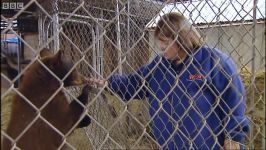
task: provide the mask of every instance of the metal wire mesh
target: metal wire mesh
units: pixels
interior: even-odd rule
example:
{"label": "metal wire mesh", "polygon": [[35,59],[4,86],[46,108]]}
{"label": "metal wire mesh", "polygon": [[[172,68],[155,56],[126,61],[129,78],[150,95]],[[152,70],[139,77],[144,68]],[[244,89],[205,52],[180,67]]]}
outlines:
{"label": "metal wire mesh", "polygon": [[[225,87],[224,91],[216,88],[215,83],[207,83],[203,81],[193,81],[186,85],[178,81],[186,74],[184,70],[188,69],[190,65],[185,65],[183,70],[178,74],[173,73],[161,56],[160,47],[154,36],[154,30],[158,21],[162,15],[172,12],[178,12],[184,15],[206,41],[206,46],[211,49],[218,48],[229,56],[225,61],[233,59],[237,66],[237,73],[241,75],[241,79],[245,86],[247,101],[246,114],[250,119],[250,131],[244,135],[245,141],[242,146],[253,149],[265,149],[265,75],[265,4],[260,0],[235,0],[213,1],[203,0],[199,1],[113,0],[106,1],[96,0],[81,0],[77,1],[65,0],[48,1],[30,0],[11,17],[1,16],[1,20],[7,23],[6,27],[1,29],[1,44],[6,34],[12,33],[17,36],[19,40],[28,51],[23,52],[31,54],[30,62],[25,65],[17,64],[20,69],[15,78],[11,78],[7,73],[1,71],[1,119],[1,138],[7,138],[14,143],[13,147],[17,149],[23,148],[18,142],[39,118],[63,137],[63,141],[58,149],[66,145],[70,149],[161,149],[165,148],[188,149],[222,148],[221,139],[216,138],[221,134],[234,138],[224,129],[231,117],[234,118],[231,113],[244,101],[242,93],[234,85]],[[109,83],[122,89],[116,90],[111,87],[101,87],[96,91],[90,93],[89,97],[90,101],[86,106],[86,113],[91,119],[91,124],[83,129],[78,129],[64,134],[43,117],[40,110],[17,89],[14,85],[35,61],[40,62],[39,53],[44,46],[50,49],[55,53],[60,50],[74,63],[74,68],[86,77],[110,80],[116,76],[135,77],[131,80],[138,81],[137,86],[127,82]],[[13,95],[19,95],[38,114],[16,138],[9,136],[6,130],[11,113]],[[13,22],[33,4],[36,8],[34,13],[38,21],[38,35],[36,39],[37,46],[33,46],[13,26]],[[240,101],[232,108],[228,106],[222,96],[229,88],[240,94]],[[54,95],[64,90],[70,102],[75,101],[75,97],[81,92],[81,87],[59,87]],[[207,120],[211,115],[216,117],[222,114],[216,114],[216,109],[221,109],[221,112],[226,114],[225,119],[217,120],[220,124],[215,128],[210,126]],[[139,68],[145,64],[151,64],[156,60],[153,68],[144,76],[139,73]],[[214,102],[205,101],[201,102],[202,97],[209,101],[211,97],[198,96],[208,90],[212,91],[216,97]],[[235,78],[235,74],[231,75],[221,68],[224,77],[232,83]],[[151,96],[138,98],[138,92],[145,88]],[[200,69],[189,58],[188,62],[196,71]],[[151,75],[157,71],[161,72],[160,80]],[[189,79],[202,79],[201,76],[195,76],[191,75]],[[216,60],[213,68],[219,68],[219,60]],[[147,82],[155,81],[155,87],[151,87]],[[196,128],[191,129],[187,126],[186,121]],[[206,107],[211,109],[203,112],[200,107]],[[207,78],[217,78],[205,72]],[[166,115],[167,120],[159,117]],[[209,137],[202,136],[203,131]],[[213,144],[209,148],[208,140]],[[175,93],[176,89],[180,90],[179,94]],[[53,99],[49,97],[47,104]],[[197,116],[198,120],[190,116]],[[167,91],[162,89],[170,87]],[[159,127],[154,124],[161,123]],[[172,78],[172,82],[166,78]],[[237,131],[242,132],[243,128]],[[238,122],[241,127],[242,122]]]}

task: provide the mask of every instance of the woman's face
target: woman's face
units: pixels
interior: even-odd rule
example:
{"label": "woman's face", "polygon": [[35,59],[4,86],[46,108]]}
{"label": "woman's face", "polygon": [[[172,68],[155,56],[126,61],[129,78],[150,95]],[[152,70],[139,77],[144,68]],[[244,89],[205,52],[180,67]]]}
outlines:
{"label": "woman's face", "polygon": [[181,59],[179,55],[180,51],[178,44],[173,39],[165,37],[160,37],[158,38],[160,50],[162,51],[164,57],[169,60],[179,60]]}

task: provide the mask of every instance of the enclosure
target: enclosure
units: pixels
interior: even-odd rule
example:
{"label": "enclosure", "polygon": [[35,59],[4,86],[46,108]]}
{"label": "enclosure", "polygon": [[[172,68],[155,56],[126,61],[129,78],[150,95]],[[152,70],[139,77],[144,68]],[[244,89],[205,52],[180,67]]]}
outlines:
{"label": "enclosure", "polygon": [[[160,49],[154,35],[156,25],[161,16],[170,12],[177,12],[184,15],[205,40],[205,45],[211,49],[217,48],[224,52],[233,59],[237,66],[237,71],[240,75],[245,87],[246,95],[241,95],[246,98],[246,113],[250,122],[250,131],[245,135],[246,139],[243,146],[249,149],[265,149],[265,13],[265,0],[259,0],[141,0],[35,0],[1,0],[2,7],[1,22],[1,140],[5,137],[9,137],[16,150],[21,148],[15,144],[20,138],[12,139],[5,131],[9,121],[13,97],[18,91],[24,73],[36,60],[40,60],[39,53],[44,48],[48,48],[54,53],[61,51],[75,64],[74,67],[87,78],[108,79],[115,75],[136,74],[140,67],[151,62],[157,57],[161,57]],[[99,89],[97,93],[90,93],[90,101],[86,108],[86,113],[91,119],[91,124],[87,127],[75,130],[68,136],[62,135],[63,141],[70,149],[162,149],[164,144],[162,145],[156,140],[152,127],[154,116],[159,115],[159,110],[151,117],[150,112],[151,104],[147,98],[139,99],[130,98],[127,102],[109,87],[98,87],[94,86]],[[62,85],[60,90],[65,92],[70,101],[74,101],[73,97],[80,93],[81,86],[64,88]],[[189,91],[184,91],[184,95],[189,97],[192,106],[194,97],[189,96]],[[188,143],[193,145],[194,138],[186,137]],[[175,120],[173,124],[178,124],[177,128],[183,126],[182,122]],[[198,109],[193,106],[185,109]],[[27,103],[31,103],[28,99],[24,98]],[[184,146],[176,148],[192,148]],[[207,118],[202,117],[202,123]],[[153,92],[154,97],[159,93]],[[219,135],[211,133],[214,137]],[[196,131],[201,133],[201,128]],[[130,87],[130,84],[123,87]]]}

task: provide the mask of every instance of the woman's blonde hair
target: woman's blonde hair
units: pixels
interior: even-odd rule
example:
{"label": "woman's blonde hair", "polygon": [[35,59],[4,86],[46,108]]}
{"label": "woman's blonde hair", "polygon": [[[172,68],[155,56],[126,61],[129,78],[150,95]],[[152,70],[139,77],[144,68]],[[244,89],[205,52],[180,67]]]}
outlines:
{"label": "woman's blonde hair", "polygon": [[185,49],[191,51],[194,49],[196,49],[203,45],[204,40],[195,28],[195,27],[190,24],[188,20],[184,16],[180,14],[175,12],[171,12],[162,16],[158,22],[155,31],[155,38],[165,37],[175,39],[177,35],[178,36],[177,40],[179,45],[181,44]]}

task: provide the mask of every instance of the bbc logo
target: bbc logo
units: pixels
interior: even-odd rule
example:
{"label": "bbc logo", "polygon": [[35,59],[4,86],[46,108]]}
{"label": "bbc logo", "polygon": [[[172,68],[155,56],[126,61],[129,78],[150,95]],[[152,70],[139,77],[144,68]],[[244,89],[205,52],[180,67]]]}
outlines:
{"label": "bbc logo", "polygon": [[2,9],[22,9],[24,5],[22,2],[15,3],[13,2],[14,3],[9,3],[3,2],[2,5]]}

